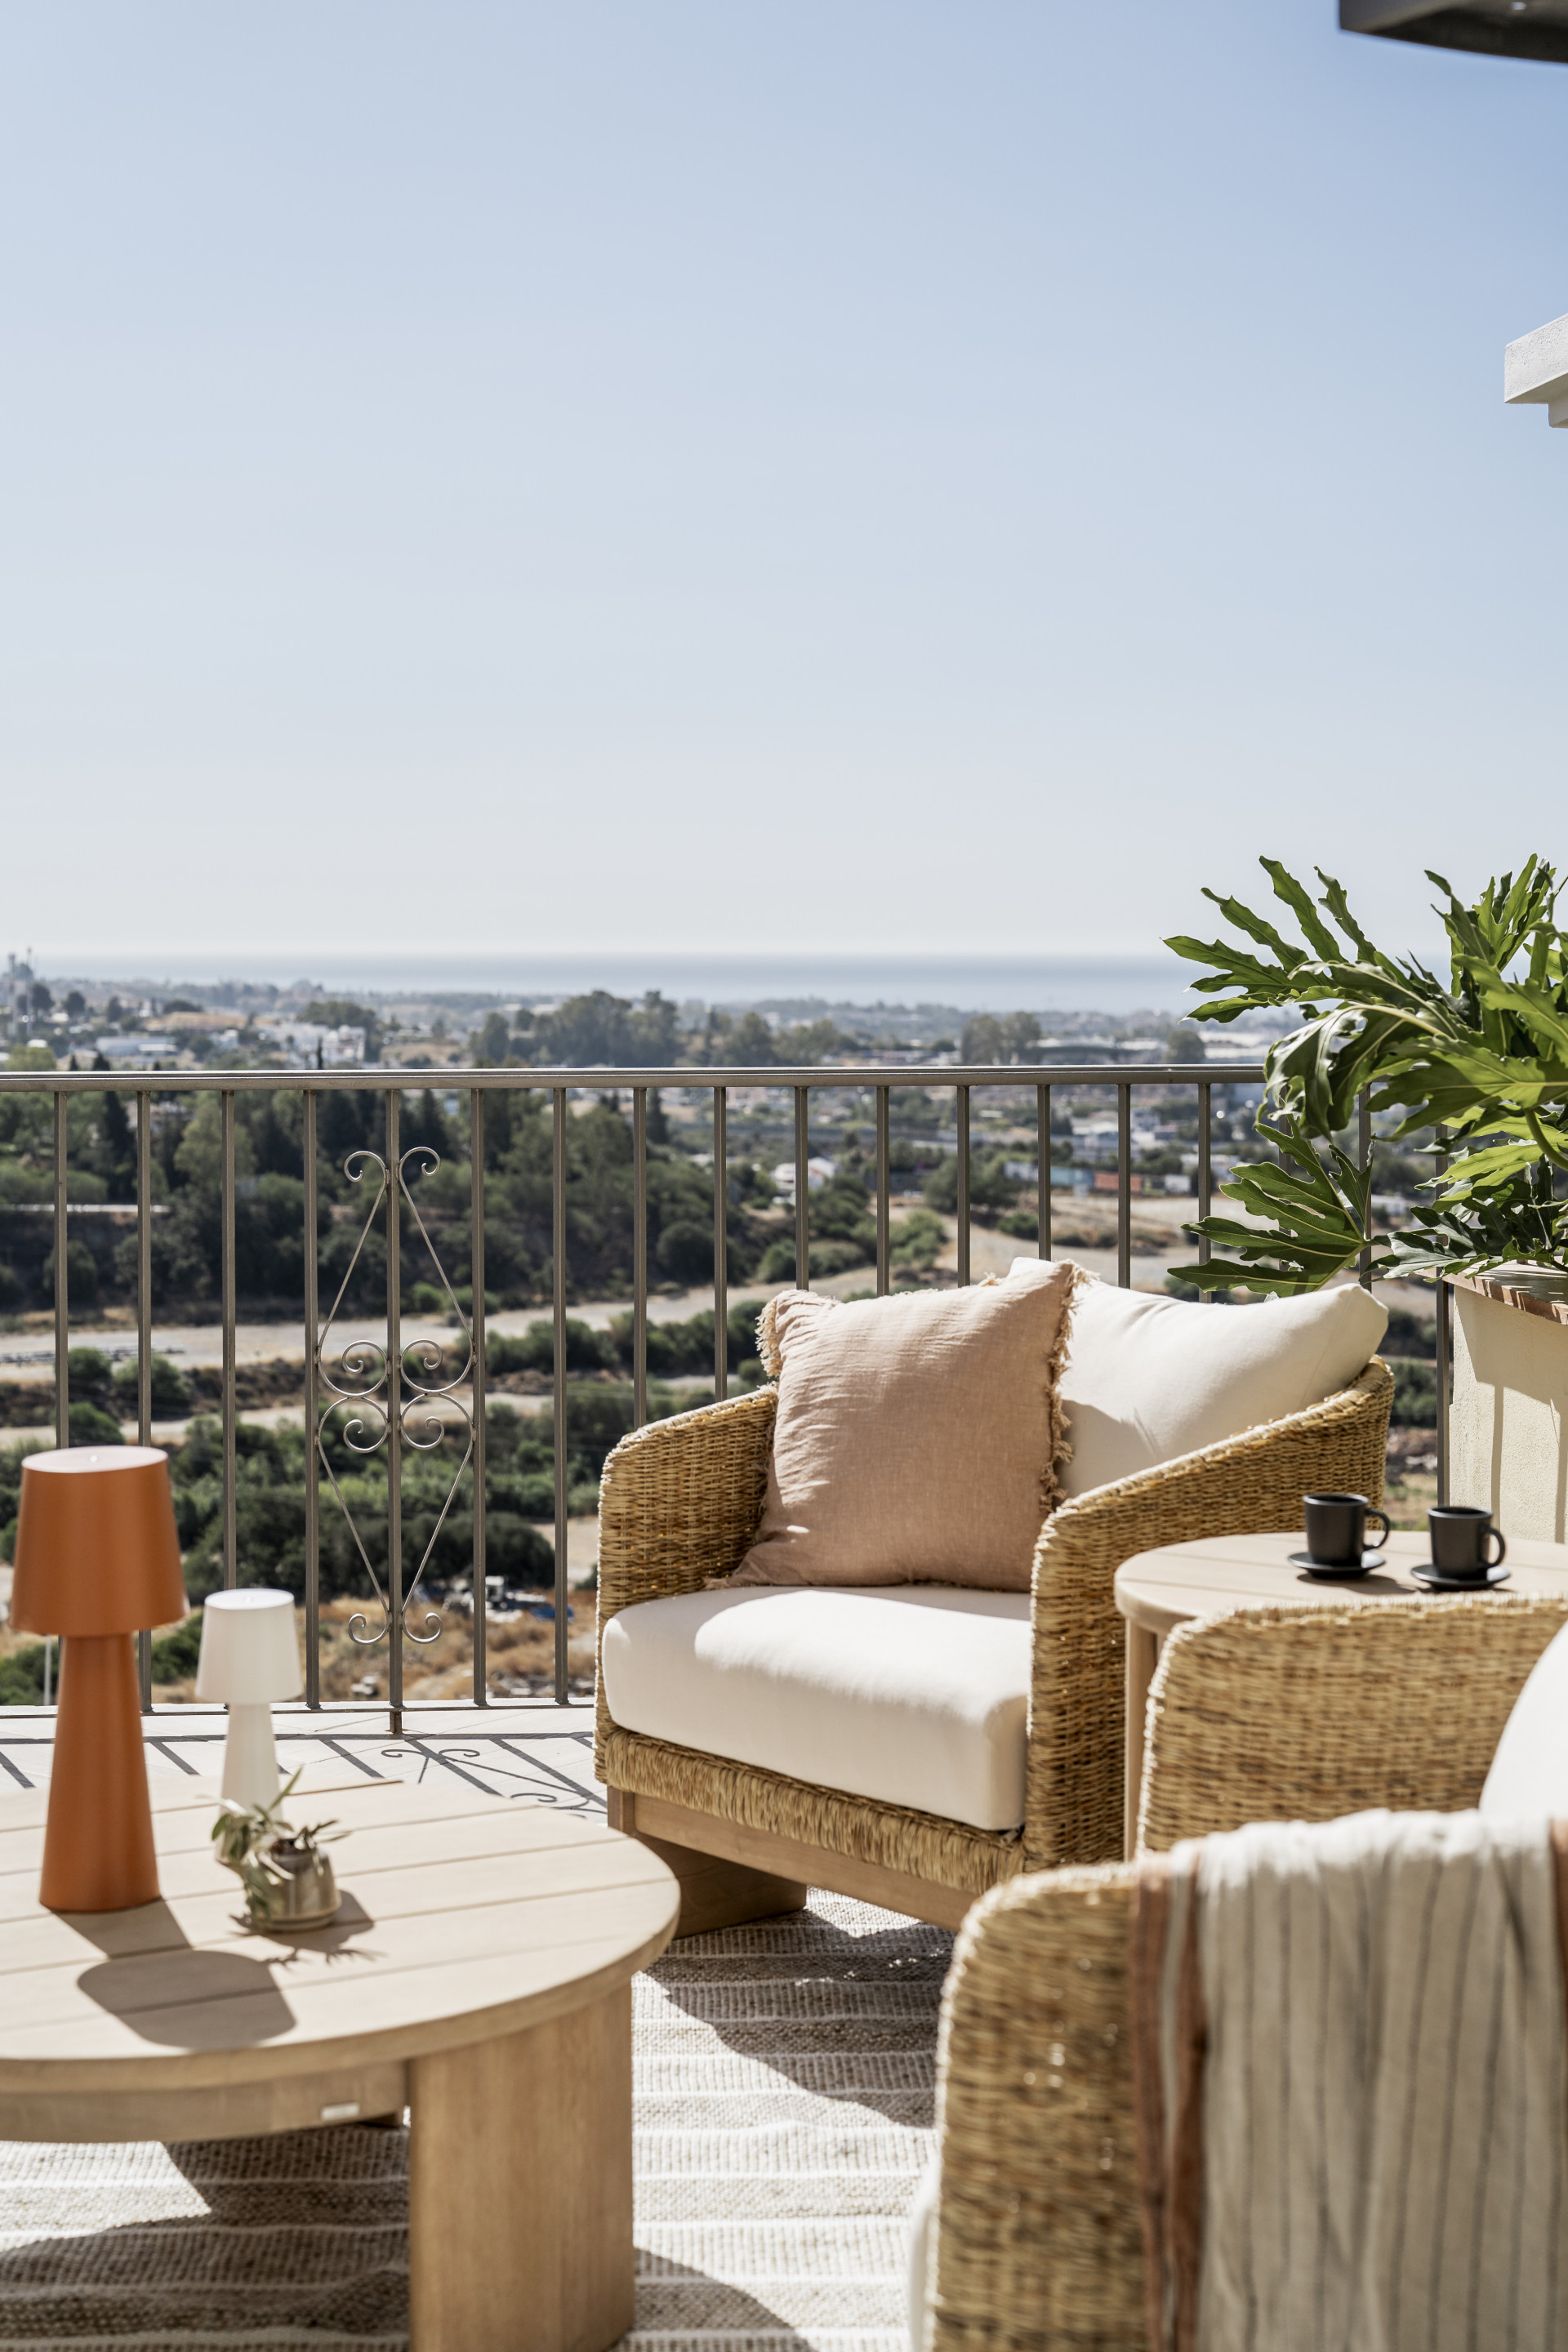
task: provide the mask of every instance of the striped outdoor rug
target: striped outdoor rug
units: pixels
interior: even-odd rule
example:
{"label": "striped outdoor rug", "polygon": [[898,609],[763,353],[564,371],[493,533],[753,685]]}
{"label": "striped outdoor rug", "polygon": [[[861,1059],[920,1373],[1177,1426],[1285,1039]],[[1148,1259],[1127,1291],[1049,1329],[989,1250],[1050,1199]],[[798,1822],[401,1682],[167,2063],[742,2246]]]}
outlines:
{"label": "striped outdoor rug", "polygon": [[[905,2352],[905,2215],[931,2144],[937,2005],[952,1938],[893,1915],[817,1893],[805,1914],[685,1941],[635,1986],[637,2322],[625,2352]],[[106,2343],[174,2352],[351,2352],[406,2344],[406,2134],[354,2127],[182,2147],[0,2145],[0,2340],[69,2352]]]}

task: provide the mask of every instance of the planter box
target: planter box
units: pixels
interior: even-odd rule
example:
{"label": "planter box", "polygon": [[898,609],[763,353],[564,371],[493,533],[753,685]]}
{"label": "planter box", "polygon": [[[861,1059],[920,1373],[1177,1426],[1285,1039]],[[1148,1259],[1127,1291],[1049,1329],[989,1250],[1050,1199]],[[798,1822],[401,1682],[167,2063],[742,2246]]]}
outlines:
{"label": "planter box", "polygon": [[1449,1487],[1452,1501],[1490,1508],[1506,1536],[1568,1542],[1568,1279],[1528,1271],[1502,1269],[1489,1276],[1457,1278],[1453,1285],[1452,1347],[1453,1394],[1449,1425]]}

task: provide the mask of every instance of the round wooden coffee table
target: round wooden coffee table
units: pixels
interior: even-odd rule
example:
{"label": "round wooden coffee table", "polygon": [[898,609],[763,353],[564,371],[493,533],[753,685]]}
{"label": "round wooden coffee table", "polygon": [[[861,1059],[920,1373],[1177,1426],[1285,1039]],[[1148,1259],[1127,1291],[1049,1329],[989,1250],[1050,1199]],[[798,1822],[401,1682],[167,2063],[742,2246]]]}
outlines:
{"label": "round wooden coffee table", "polygon": [[648,1849],[592,1820],[524,1803],[321,1773],[289,1805],[296,1822],[335,1817],[352,1834],[331,1850],[344,1901],[332,1925],[289,1934],[247,1928],[237,1880],[211,1858],[217,1782],[154,1780],[152,1794],[163,1899],[118,1913],[55,1915],[37,1902],[46,1800],[42,1791],[0,1799],[0,2137],[35,2140],[180,2140],[269,2132],[412,2110],[409,2212],[411,2337],[417,2352],[601,2352],[633,2319],[630,1978],[662,1951],[678,1922],[676,1879]]}
{"label": "round wooden coffee table", "polygon": [[[1305,1549],[1304,1534],[1261,1534],[1213,1538],[1163,1547],[1131,1557],[1115,1571],[1115,1604],[1126,1622],[1126,1726],[1125,1849],[1130,1856],[1135,1851],[1137,1814],[1143,1761],[1148,1694],[1163,1637],[1183,1622],[1261,1603],[1342,1607],[1422,1594],[1425,1590],[1410,1574],[1411,1567],[1430,1558],[1426,1532],[1395,1532],[1375,1548],[1384,1555],[1384,1567],[1347,1581],[1323,1580],[1289,1564],[1289,1554]],[[1561,1597],[1568,1578],[1568,1545],[1510,1538],[1506,1565],[1512,1573],[1500,1591]]]}

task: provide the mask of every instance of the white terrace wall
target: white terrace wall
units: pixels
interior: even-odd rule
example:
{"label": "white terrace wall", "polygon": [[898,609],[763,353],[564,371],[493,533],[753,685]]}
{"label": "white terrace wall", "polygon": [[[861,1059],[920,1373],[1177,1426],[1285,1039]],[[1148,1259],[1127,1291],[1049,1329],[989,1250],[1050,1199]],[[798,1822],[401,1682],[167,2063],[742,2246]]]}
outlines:
{"label": "white terrace wall", "polygon": [[1449,1431],[1450,1499],[1491,1509],[1505,1537],[1568,1542],[1568,1298],[1519,1286],[1530,1277],[1505,1270],[1490,1277],[1460,1279],[1453,1286],[1453,1397]]}

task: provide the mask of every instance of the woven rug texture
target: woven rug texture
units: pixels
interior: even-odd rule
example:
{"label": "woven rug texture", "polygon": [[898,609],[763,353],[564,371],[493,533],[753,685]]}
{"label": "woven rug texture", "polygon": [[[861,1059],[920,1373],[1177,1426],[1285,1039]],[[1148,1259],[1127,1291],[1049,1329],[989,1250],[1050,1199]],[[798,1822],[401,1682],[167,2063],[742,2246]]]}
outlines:
{"label": "woven rug texture", "polygon": [[[907,2352],[905,2219],[931,2145],[937,2009],[952,1941],[944,1931],[818,1892],[805,1913],[684,1940],[634,1985],[637,2321],[624,2352]],[[352,2126],[187,2146],[0,2144],[0,2341],[68,2352],[112,2342],[138,2352],[359,2351],[407,2345],[406,2131]]]}

